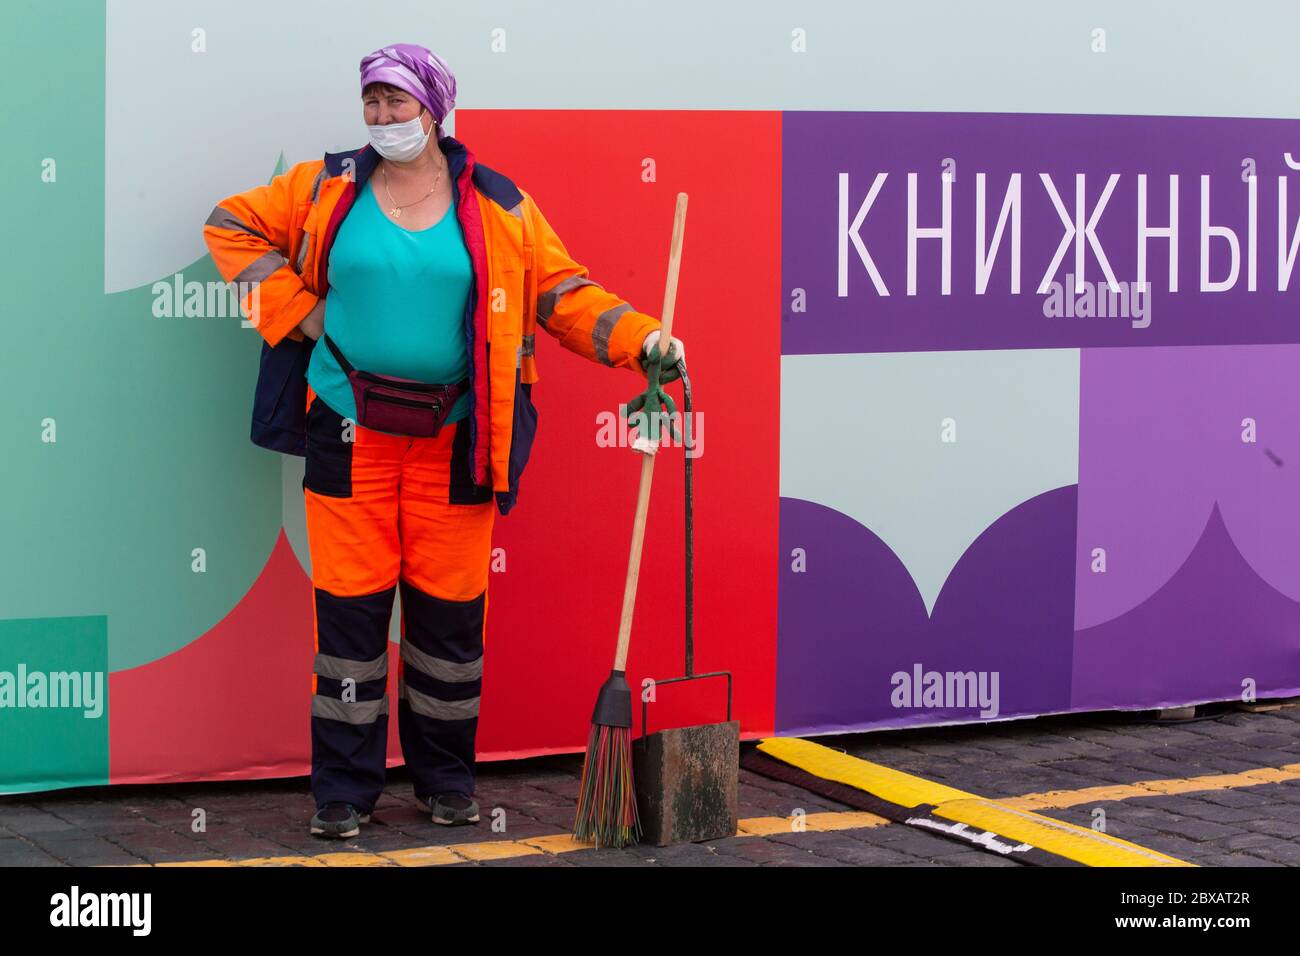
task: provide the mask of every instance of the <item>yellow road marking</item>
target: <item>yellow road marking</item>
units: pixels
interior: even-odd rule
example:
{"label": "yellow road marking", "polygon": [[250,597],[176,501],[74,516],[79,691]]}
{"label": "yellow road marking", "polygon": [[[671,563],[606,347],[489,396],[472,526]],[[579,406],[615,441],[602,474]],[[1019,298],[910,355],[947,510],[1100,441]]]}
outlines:
{"label": "yellow road marking", "polygon": [[934,815],[959,822],[1037,847],[1046,851],[1093,866],[1195,866],[1170,856],[1103,833],[1030,812],[1007,807],[998,801],[975,798],[947,802],[937,807]]}
{"label": "yellow road marking", "polygon": [[1215,774],[1192,777],[1141,781],[1130,785],[1112,785],[1070,790],[1032,793],[1000,800],[1003,805],[1024,809],[1064,808],[1094,802],[1121,800],[1133,798],[1238,788],[1270,783],[1277,783],[1300,778],[1300,762],[1277,768],[1264,768],[1232,774]]}
{"label": "yellow road marking", "polygon": [[452,846],[452,850],[467,859],[477,861],[499,859],[529,855],[544,855],[544,851],[520,841],[499,840],[460,844]]}
{"label": "yellow road marking", "polygon": [[[161,862],[153,865],[159,866],[176,867],[191,867],[224,866],[235,867],[233,866],[243,865],[244,861],[237,862],[229,860],[206,860],[202,861],[191,861]],[[133,867],[147,867],[151,864],[144,863],[127,865]]]}
{"label": "yellow road marking", "polygon": [[440,846],[429,846],[424,847],[383,852],[378,855],[391,860],[398,865],[405,866],[433,866],[464,862],[463,858],[459,857],[448,848]]}
{"label": "yellow road marking", "polygon": [[343,851],[322,854],[312,857],[324,866],[389,866],[393,865],[392,861],[380,855],[364,851]]}
{"label": "yellow road marking", "polygon": [[821,778],[863,789],[863,769],[870,768],[870,792],[888,802],[905,807],[914,807],[921,804],[937,804],[951,800],[969,798],[971,794],[897,770],[851,757],[836,750],[800,738],[782,737],[760,740],[757,749],[782,761],[806,770]]}
{"label": "yellow road marking", "polygon": [[817,776],[849,785],[901,806],[934,805],[934,815],[984,829],[1090,866],[1193,866],[1184,861],[1099,832],[1017,808],[867,761],[809,741],[793,737],[763,739],[757,750]]}
{"label": "yellow road marking", "polygon": [[576,841],[570,833],[564,833],[524,839],[519,842],[527,846],[533,847],[547,853],[562,853],[594,848],[592,843],[580,842]]}
{"label": "yellow road marking", "polygon": [[760,817],[738,820],[737,836],[766,836],[781,833],[798,832],[800,827],[804,830],[816,832],[827,832],[840,830],[869,828],[887,825],[892,821],[886,818],[866,812],[853,811],[849,812],[824,812],[804,814],[802,819],[794,814],[788,817]]}

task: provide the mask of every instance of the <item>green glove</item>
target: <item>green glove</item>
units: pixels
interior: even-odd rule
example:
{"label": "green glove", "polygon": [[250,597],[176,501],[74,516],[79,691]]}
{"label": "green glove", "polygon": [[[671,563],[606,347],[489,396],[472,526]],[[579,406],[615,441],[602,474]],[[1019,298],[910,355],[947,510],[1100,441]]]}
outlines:
{"label": "green glove", "polygon": [[674,420],[677,410],[672,398],[660,386],[681,376],[675,364],[666,374],[661,367],[663,361],[657,342],[642,363],[647,375],[647,385],[645,391],[631,399],[626,405],[626,412],[629,418],[639,412],[636,431],[640,437],[648,439],[657,446],[661,440],[662,411],[666,407],[668,427],[674,440],[682,441]]}

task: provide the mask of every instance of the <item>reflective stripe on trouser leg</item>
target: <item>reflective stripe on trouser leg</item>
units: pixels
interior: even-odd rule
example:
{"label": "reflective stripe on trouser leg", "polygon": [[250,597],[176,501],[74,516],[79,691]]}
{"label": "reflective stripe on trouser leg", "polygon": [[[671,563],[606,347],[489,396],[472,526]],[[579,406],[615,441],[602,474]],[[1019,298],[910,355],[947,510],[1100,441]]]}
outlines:
{"label": "reflective stripe on trouser leg", "polygon": [[459,421],[432,438],[415,439],[403,464],[400,498],[402,565],[399,584],[402,612],[402,652],[399,659],[398,704],[399,736],[417,798],[452,791],[474,794],[475,742],[479,713],[491,537],[496,507],[491,499],[475,503],[458,503],[462,496],[450,493],[451,463]]}
{"label": "reflective stripe on trouser leg", "polygon": [[388,634],[400,561],[396,491],[404,440],[355,427],[350,441],[342,441],[342,419],[309,391],[308,458],[304,491],[314,593],[316,651],[311,704],[312,792],[318,807],[335,801],[351,803],[363,812],[372,812],[384,787],[388,729]]}

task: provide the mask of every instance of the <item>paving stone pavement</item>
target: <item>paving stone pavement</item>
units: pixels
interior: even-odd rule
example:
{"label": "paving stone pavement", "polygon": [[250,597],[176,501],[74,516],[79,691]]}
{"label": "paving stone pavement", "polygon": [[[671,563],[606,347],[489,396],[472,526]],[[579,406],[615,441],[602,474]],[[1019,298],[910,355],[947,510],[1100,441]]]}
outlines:
{"label": "paving stone pavement", "polygon": [[[415,801],[405,769],[395,767],[372,819],[352,841],[325,841],[306,832],[314,807],[307,779],[90,788],[0,797],[0,866],[114,865],[308,855],[351,850],[378,852],[479,841],[512,840],[570,832],[582,763],[580,754],[480,765],[476,797],[484,819],[477,826],[450,828],[435,825]],[[1142,722],[1119,714],[1074,715],[940,728],[816,737],[817,743],[989,798],[1300,765],[1300,705],[1268,713],[1229,712],[1215,719],[1173,724]],[[1300,866],[1300,784],[1299,780],[1173,795],[1158,794],[1038,811],[1087,828],[1103,813],[1105,832],[1203,866]],[[451,864],[455,866],[1020,866],[1016,862],[902,824],[875,827],[739,836],[697,844],[534,854]],[[799,788],[742,769],[738,796],[741,819],[843,811],[849,808]],[[493,832],[492,819],[504,820],[505,832]],[[203,829],[192,826],[202,810]]]}

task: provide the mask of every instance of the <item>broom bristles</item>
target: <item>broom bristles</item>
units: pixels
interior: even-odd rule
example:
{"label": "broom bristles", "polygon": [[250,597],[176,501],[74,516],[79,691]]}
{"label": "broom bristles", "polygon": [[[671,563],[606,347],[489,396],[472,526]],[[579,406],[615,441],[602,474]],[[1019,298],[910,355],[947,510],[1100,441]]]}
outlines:
{"label": "broom bristles", "polygon": [[633,773],[631,728],[592,724],[581,780],[574,834],[575,839],[582,841],[594,840],[597,847],[604,845],[620,848],[638,842],[642,833],[637,810]]}

